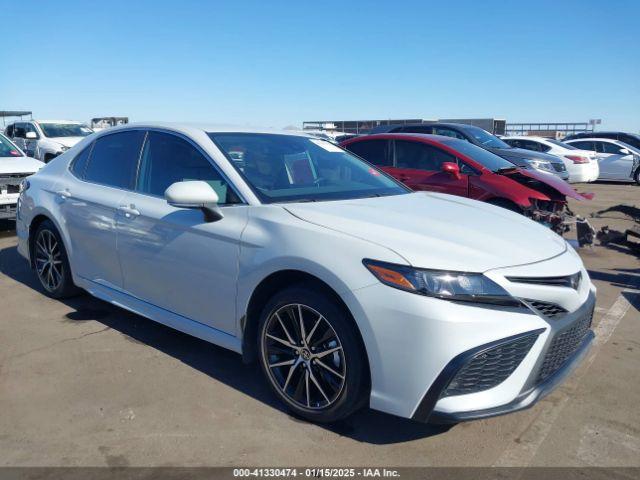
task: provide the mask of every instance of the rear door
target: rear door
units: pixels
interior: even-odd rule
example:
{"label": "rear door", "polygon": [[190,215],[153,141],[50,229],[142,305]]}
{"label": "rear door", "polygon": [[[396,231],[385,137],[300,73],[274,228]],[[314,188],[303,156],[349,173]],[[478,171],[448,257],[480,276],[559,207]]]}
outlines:
{"label": "rear door", "polygon": [[419,190],[433,191],[468,197],[468,176],[461,173],[460,178],[456,178],[450,174],[442,171],[442,164],[446,162],[458,164],[457,158],[445,151],[432,145],[419,142],[404,140],[393,140],[393,153],[395,172],[394,176],[414,190]]}
{"label": "rear door", "polygon": [[61,211],[70,239],[70,252],[75,273],[87,280],[112,288],[120,290],[123,284],[121,268],[116,250],[117,240],[116,221],[118,210],[123,204],[124,197],[133,187],[136,171],[144,134],[143,130],[129,130],[102,136],[77,155],[72,164],[71,171],[76,178],[72,180],[59,182],[56,189]]}

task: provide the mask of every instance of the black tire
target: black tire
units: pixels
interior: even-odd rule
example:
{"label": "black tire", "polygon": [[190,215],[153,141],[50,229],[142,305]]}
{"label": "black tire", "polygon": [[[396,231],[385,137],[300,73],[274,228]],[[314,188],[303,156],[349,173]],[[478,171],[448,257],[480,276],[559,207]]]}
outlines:
{"label": "black tire", "polygon": [[[269,385],[276,395],[294,415],[317,423],[331,423],[345,418],[366,404],[369,391],[369,375],[365,351],[353,320],[348,312],[328,295],[311,285],[301,285],[287,288],[275,294],[264,307],[260,317],[258,333],[258,349],[261,367]],[[268,334],[289,341],[304,338],[300,333],[301,328],[305,328],[308,342],[296,342],[297,351],[273,340]],[[302,311],[303,327],[296,327],[296,313]],[[285,363],[292,358],[296,365],[273,366],[277,363]]]}
{"label": "black tire", "polygon": [[[37,277],[46,295],[52,298],[59,299],[67,298],[79,294],[80,290],[74,285],[67,254],[63,241],[55,225],[49,220],[44,220],[36,229],[31,246],[31,254],[35,268]],[[52,265],[51,261],[60,262]],[[47,250],[52,250],[49,256]]]}
{"label": "black tire", "polygon": [[636,184],[636,185],[640,185],[640,167],[638,168],[637,168],[633,178]]}
{"label": "black tire", "polygon": [[487,201],[487,203],[512,211],[516,213],[523,214],[523,209],[515,203],[509,200],[500,198],[496,198]]}

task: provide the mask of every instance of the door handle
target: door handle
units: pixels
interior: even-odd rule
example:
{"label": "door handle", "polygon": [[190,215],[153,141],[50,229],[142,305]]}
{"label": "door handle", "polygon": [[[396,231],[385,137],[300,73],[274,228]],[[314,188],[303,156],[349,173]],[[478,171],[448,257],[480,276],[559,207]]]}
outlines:
{"label": "door handle", "polygon": [[139,216],[140,212],[136,209],[134,204],[129,205],[131,206],[122,206],[118,207],[117,211],[124,215],[126,218],[130,218]]}
{"label": "door handle", "polygon": [[65,200],[70,198],[71,197],[71,193],[67,190],[61,190],[56,192],[56,193],[61,199]]}

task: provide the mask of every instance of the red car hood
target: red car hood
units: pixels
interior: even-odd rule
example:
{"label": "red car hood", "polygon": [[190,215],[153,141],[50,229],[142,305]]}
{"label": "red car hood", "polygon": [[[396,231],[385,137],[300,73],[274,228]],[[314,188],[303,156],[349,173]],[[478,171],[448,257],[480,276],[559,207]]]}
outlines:
{"label": "red car hood", "polygon": [[508,177],[514,176],[518,174],[534,179],[553,188],[563,195],[578,200],[591,200],[595,196],[591,193],[583,194],[579,193],[566,182],[552,174],[545,173],[527,169],[516,169],[501,173]]}

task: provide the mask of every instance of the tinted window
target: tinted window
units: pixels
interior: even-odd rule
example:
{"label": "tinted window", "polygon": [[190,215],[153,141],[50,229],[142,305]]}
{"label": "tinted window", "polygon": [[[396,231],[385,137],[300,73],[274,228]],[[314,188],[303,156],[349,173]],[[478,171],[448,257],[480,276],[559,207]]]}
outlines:
{"label": "tinted window", "polygon": [[443,127],[434,127],[433,132],[434,134],[446,136],[463,140],[467,140],[465,136],[458,132],[449,128]]}
{"label": "tinted window", "polygon": [[14,135],[13,133],[14,138],[25,138],[26,130],[26,125],[23,123],[17,123],[19,124],[15,124],[14,129]]}
{"label": "tinted window", "polygon": [[136,190],[142,193],[163,197],[166,189],[173,183],[182,181],[199,180],[207,182],[217,194],[221,204],[238,203],[239,199],[220,174],[202,153],[187,141],[174,135],[157,132],[149,132],[144,147],[141,160],[139,177]]}
{"label": "tinted window", "polygon": [[579,149],[590,151],[595,151],[595,147],[593,143],[594,142],[584,141],[574,141],[576,142],[572,142],[569,144]]}
{"label": "tinted window", "polygon": [[30,132],[35,133],[37,138],[41,137],[40,136],[35,128],[32,124],[26,124],[25,127],[25,132]]}
{"label": "tinted window", "polygon": [[471,136],[482,146],[486,148],[510,148],[510,146],[497,137],[482,129],[478,127],[466,125],[464,126],[464,130],[467,134]]}
{"label": "tinted window", "polygon": [[505,159],[471,143],[454,139],[447,139],[442,142],[448,146],[465,155],[482,165],[486,168],[494,172],[498,171],[502,169],[516,168],[516,165],[510,162]]}
{"label": "tinted window", "polygon": [[625,143],[636,148],[640,148],[640,136],[637,135],[621,134],[619,140],[620,140]]}
{"label": "tinted window", "polygon": [[14,126],[13,125],[9,125],[11,126],[7,127],[6,132],[5,132],[8,137],[13,137]]}
{"label": "tinted window", "polygon": [[392,164],[390,156],[388,154],[388,148],[389,140],[369,140],[367,141],[362,141],[353,143],[347,146],[347,149],[365,160],[378,166],[391,166]]}
{"label": "tinted window", "polygon": [[240,173],[262,202],[267,203],[289,201],[317,201],[359,198],[408,193],[407,189],[385,174],[338,146],[323,140],[293,135],[254,133],[209,133],[210,137],[224,153],[233,167]]}
{"label": "tinted window", "polygon": [[622,154],[621,150],[624,148],[620,146],[612,143],[604,142],[596,142],[596,146],[598,147],[598,152],[600,152],[608,154]]}
{"label": "tinted window", "polygon": [[455,157],[435,147],[417,142],[403,141],[395,140],[395,150],[396,168],[402,168],[417,169],[429,171],[440,171],[443,162],[449,162],[456,163]]}
{"label": "tinted window", "polygon": [[79,178],[84,178],[85,171],[91,151],[93,144],[91,144],[84,149],[75,157],[71,166],[71,170],[74,175]]}
{"label": "tinted window", "polygon": [[22,155],[15,145],[2,135],[0,135],[0,157],[21,157]]}
{"label": "tinted window", "polygon": [[399,128],[393,131],[397,132],[410,133],[431,134],[433,130],[434,129],[430,126],[417,126],[413,125],[415,126],[408,126]]}
{"label": "tinted window", "polygon": [[119,188],[131,189],[134,181],[137,163],[145,132],[138,130],[132,130],[124,132],[106,135],[96,140],[84,176],[86,180]]}

